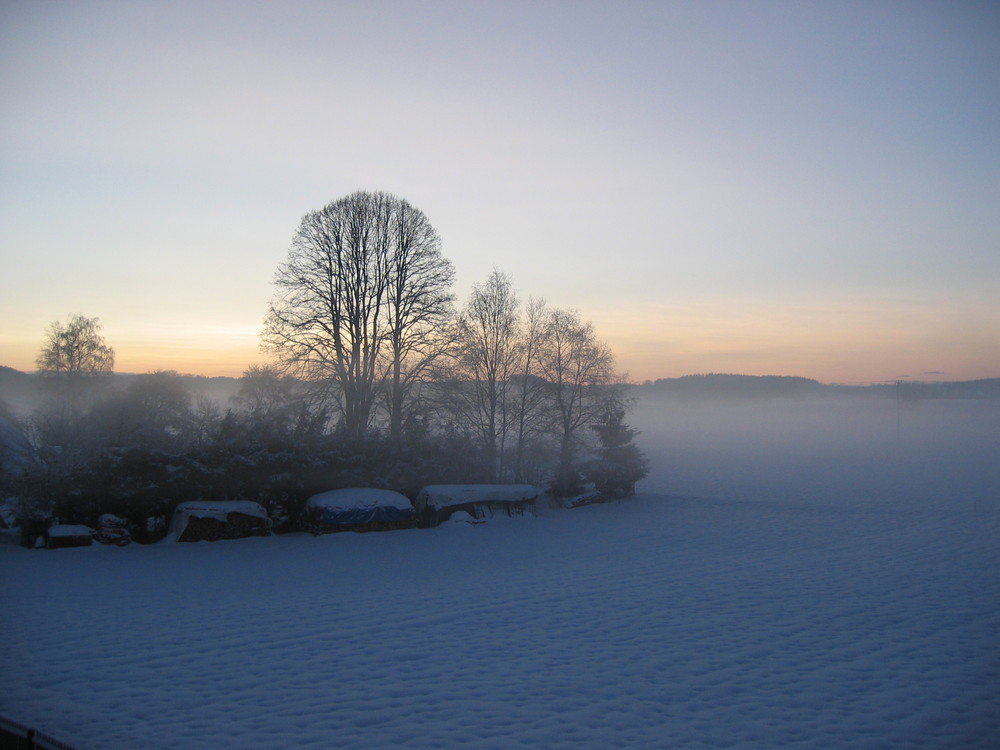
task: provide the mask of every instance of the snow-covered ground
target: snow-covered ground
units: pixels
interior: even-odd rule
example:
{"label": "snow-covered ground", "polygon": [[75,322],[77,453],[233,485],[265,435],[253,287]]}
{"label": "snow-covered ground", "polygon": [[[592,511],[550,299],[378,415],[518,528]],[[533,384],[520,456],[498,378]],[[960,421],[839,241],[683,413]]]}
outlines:
{"label": "snow-covered ground", "polygon": [[516,519],[378,534],[297,535],[226,542],[32,551],[0,547],[0,712],[81,748],[774,748],[997,748],[1000,733],[1000,403],[923,403],[902,413],[898,437],[894,402],[758,403],[724,407],[643,403],[632,416],[654,469],[633,501]]}

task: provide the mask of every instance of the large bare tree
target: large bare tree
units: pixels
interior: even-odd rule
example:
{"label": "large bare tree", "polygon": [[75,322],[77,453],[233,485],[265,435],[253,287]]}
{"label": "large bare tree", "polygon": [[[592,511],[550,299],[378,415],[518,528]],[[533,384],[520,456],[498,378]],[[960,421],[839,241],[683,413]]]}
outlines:
{"label": "large bare tree", "polygon": [[398,438],[407,390],[433,358],[435,335],[444,328],[451,306],[452,264],[441,255],[439,236],[422,212],[400,198],[381,192],[356,192],[306,215],[294,237],[286,261],[278,267],[274,282],[275,288],[262,335],[262,345],[274,354],[286,371],[318,384],[335,386],[343,427],[351,437],[361,437],[371,424],[377,401],[385,383],[389,382],[390,425]]}

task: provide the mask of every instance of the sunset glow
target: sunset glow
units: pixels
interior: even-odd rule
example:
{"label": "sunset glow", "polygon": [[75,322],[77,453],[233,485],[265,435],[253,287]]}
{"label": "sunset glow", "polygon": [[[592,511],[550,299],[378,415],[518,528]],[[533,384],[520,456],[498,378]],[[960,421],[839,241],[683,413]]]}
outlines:
{"label": "sunset glow", "polygon": [[1000,9],[991,4],[610,3],[86,3],[9,3],[0,8],[0,207],[0,364],[31,372],[48,323],[76,313],[100,318],[121,373],[166,369],[195,374],[235,376],[264,357],[256,344],[275,272],[303,215],[355,190],[386,190],[426,212],[455,268],[458,303],[496,266],[511,276],[522,301],[539,297],[591,319],[633,381],[706,372],[800,375],[826,382],[876,383],[899,378],[959,380],[1000,376],[1000,147],[996,103],[1000,98]]}

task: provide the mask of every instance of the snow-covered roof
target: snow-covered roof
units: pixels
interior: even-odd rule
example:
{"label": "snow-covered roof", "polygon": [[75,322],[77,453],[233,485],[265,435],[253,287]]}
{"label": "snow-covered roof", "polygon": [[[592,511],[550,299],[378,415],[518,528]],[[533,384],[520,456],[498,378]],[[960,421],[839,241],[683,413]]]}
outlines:
{"label": "snow-covered roof", "polygon": [[478,484],[474,485],[431,485],[422,489],[419,496],[422,502],[436,508],[444,508],[472,503],[503,502],[516,503],[534,500],[540,495],[544,493],[543,489],[531,485],[517,484]]}
{"label": "snow-covered roof", "polygon": [[269,517],[263,507],[254,501],[218,501],[214,502],[194,501],[187,501],[178,504],[174,512],[175,516],[182,516],[202,518],[215,518],[221,521],[227,520],[228,514],[234,512],[265,519]]}
{"label": "snow-covered roof", "polygon": [[218,501],[214,502],[196,501],[186,501],[178,504],[171,519],[167,535],[162,541],[166,543],[176,542],[184,532],[190,518],[212,518],[221,522],[227,522],[229,513],[238,513],[262,519],[269,520],[267,513],[261,505],[252,501]]}
{"label": "snow-covered roof", "polygon": [[92,532],[90,528],[84,525],[54,525],[49,528],[47,533],[49,537],[66,537],[91,536]]}
{"label": "snow-covered roof", "polygon": [[316,508],[322,508],[339,511],[360,508],[383,507],[390,507],[402,510],[412,509],[412,505],[409,499],[400,493],[389,490],[373,488],[345,488],[320,493],[311,497],[307,501],[307,507]]}

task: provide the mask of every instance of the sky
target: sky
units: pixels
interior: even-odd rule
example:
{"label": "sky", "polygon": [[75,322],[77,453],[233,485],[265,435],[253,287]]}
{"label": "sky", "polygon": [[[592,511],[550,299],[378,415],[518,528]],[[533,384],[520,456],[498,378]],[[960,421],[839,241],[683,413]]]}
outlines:
{"label": "sky", "polygon": [[522,301],[542,297],[552,306],[578,309],[617,355],[618,368],[634,381],[709,372],[795,375],[842,383],[998,377],[1000,361],[1000,5],[989,2],[472,2],[141,2],[0,1],[0,364],[30,371],[50,323],[77,314],[100,318],[119,371],[234,375],[265,360],[257,341],[275,275],[303,215],[357,190],[382,190],[404,198],[427,214],[457,271],[454,291],[460,301],[496,267],[510,275]]}

